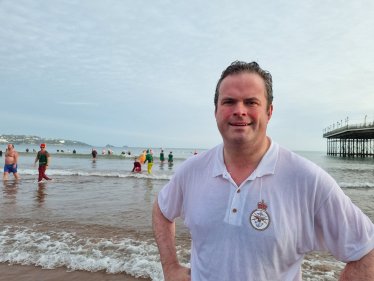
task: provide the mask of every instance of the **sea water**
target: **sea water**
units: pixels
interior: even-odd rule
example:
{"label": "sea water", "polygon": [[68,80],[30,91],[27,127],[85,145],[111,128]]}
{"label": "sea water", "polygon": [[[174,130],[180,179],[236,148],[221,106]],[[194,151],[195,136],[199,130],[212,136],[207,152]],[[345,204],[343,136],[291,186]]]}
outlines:
{"label": "sea water", "polygon": [[[166,155],[170,150],[176,153],[173,164],[163,163],[156,157],[151,176],[147,174],[145,164],[141,173],[132,173],[134,156],[108,155],[98,155],[95,164],[88,152],[76,148],[79,153],[75,154],[59,153],[47,147],[51,154],[50,168],[45,173],[52,178],[52,182],[37,183],[38,169],[33,166],[36,153],[19,152],[19,181],[12,180],[13,175],[9,175],[9,181],[0,181],[2,193],[0,197],[0,261],[11,264],[36,265],[48,269],[66,268],[70,271],[106,272],[110,274],[128,274],[142,279],[163,280],[162,271],[157,246],[153,237],[151,215],[154,202],[160,190],[170,179],[179,165],[188,157],[193,157],[194,149],[165,149]],[[363,211],[373,222],[374,216],[374,179],[374,160],[370,158],[343,158],[328,156],[323,152],[295,152],[320,166],[332,175],[342,189]],[[337,280],[338,274],[345,265],[326,253],[314,252],[307,254],[302,266],[303,280]],[[177,220],[176,242],[179,261],[185,266],[189,266],[191,240],[188,230],[184,228],[182,220]],[[153,148],[155,153],[161,149]],[[144,149],[138,148],[138,154]]]}

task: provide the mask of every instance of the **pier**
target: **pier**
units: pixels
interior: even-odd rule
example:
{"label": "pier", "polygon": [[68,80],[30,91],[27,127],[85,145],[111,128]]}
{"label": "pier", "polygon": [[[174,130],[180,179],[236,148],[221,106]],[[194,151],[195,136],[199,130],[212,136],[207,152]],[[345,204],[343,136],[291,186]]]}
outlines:
{"label": "pier", "polygon": [[331,126],[323,130],[323,137],[327,139],[327,155],[339,156],[344,157],[374,157],[374,122],[366,124],[366,116],[365,118],[365,122],[360,124],[348,125],[348,118],[345,119],[345,124],[347,125],[342,126],[342,120]]}

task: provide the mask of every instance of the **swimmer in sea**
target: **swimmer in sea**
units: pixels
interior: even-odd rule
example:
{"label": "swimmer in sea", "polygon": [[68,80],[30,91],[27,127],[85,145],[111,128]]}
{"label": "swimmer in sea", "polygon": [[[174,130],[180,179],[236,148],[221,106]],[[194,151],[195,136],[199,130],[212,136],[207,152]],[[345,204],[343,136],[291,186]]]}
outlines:
{"label": "swimmer in sea", "polygon": [[9,144],[7,148],[7,153],[6,151],[5,155],[4,176],[3,177],[4,180],[8,179],[8,173],[13,173],[15,179],[19,179],[19,176],[17,172],[18,164],[18,153],[15,149],[14,151],[14,146],[13,144]]}
{"label": "swimmer in sea", "polygon": [[165,159],[164,156],[164,150],[161,150],[160,156],[160,160],[162,164],[163,163]]}
{"label": "swimmer in sea", "polygon": [[105,155],[105,149],[103,147],[102,154]]}
{"label": "swimmer in sea", "polygon": [[173,158],[172,151],[170,151],[170,154],[168,156],[168,163],[173,163]]}
{"label": "swimmer in sea", "polygon": [[76,154],[76,150],[74,148],[73,153]]}
{"label": "swimmer in sea", "polygon": [[141,164],[137,159],[136,157],[134,163],[134,167],[132,171],[132,172],[136,171],[137,172],[141,172]]}
{"label": "swimmer in sea", "polygon": [[149,150],[151,155],[153,156],[153,150],[151,149]]}
{"label": "swimmer in sea", "polygon": [[153,157],[151,153],[150,154],[150,150],[147,150],[147,153],[146,158],[144,162],[144,165],[148,160],[148,174],[151,174],[151,170],[153,165]]}
{"label": "swimmer in sea", "polygon": [[198,154],[196,150],[195,151],[194,155],[197,155]]}

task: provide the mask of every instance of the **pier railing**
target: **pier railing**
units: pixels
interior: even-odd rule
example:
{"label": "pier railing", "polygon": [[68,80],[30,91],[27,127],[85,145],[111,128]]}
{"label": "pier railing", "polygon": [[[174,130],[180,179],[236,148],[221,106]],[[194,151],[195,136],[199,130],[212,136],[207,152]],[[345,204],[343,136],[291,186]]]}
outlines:
{"label": "pier railing", "polygon": [[325,132],[323,135],[323,137],[327,137],[333,135],[337,133],[346,131],[351,130],[356,130],[369,129],[373,128],[374,130],[374,122],[370,123],[363,123],[351,125],[342,126],[342,127],[329,131]]}

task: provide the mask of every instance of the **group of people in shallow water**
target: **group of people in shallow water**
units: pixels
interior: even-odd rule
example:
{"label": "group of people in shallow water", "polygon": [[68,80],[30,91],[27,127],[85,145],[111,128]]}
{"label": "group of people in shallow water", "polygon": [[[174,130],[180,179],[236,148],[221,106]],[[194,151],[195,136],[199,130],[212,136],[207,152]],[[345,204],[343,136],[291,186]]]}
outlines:
{"label": "group of people in shallow water", "polygon": [[[135,158],[134,165],[132,172],[141,172],[141,163],[146,164],[144,163],[148,162],[148,174],[151,174],[151,170],[153,165],[153,154],[154,154],[152,149],[147,149],[149,150],[143,150],[143,151],[140,157],[140,161],[139,162],[137,158]],[[165,161],[164,150],[161,150],[160,156],[160,160],[162,164]],[[173,155],[171,150],[170,153],[168,156],[168,163],[173,163]]]}

